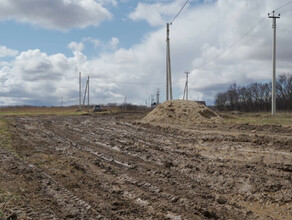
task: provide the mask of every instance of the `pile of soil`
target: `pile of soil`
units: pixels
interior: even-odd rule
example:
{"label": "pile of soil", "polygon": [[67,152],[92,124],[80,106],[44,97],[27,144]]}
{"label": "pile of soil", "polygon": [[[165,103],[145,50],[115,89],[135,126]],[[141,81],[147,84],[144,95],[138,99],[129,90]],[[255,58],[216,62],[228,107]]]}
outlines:
{"label": "pile of soil", "polygon": [[165,102],[161,104],[148,114],[142,119],[142,123],[152,123],[182,125],[189,125],[201,123],[210,123],[219,122],[223,119],[216,113],[209,108],[202,104],[200,104],[194,101],[184,100],[171,100]]}

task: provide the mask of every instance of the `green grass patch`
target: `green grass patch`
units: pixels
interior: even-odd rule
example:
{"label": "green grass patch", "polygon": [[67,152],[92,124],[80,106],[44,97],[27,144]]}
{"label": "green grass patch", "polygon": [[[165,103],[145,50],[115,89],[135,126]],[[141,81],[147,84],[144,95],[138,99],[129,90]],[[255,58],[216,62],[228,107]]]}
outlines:
{"label": "green grass patch", "polygon": [[233,115],[228,119],[226,120],[233,123],[246,123],[256,125],[277,125],[288,126],[292,126],[292,113],[276,113],[276,115],[272,116],[271,113],[265,113],[241,113],[235,116]]}
{"label": "green grass patch", "polygon": [[11,135],[10,131],[9,130],[8,119],[1,117],[0,118],[0,146],[1,148],[5,148],[7,150],[12,154],[20,159],[22,159],[22,156],[19,155],[12,146]]}
{"label": "green grass patch", "polygon": [[0,118],[0,146],[3,147],[7,148],[11,148],[11,138],[10,133],[8,129],[8,125],[6,119],[2,118]]}

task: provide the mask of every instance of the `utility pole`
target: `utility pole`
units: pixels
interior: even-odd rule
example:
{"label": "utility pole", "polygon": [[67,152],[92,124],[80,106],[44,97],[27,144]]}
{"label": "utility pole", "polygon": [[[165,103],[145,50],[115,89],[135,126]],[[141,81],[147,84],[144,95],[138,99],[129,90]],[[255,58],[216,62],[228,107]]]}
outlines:
{"label": "utility pole", "polygon": [[127,97],[125,96],[123,109],[126,111],[127,109]]}
{"label": "utility pole", "polygon": [[88,87],[88,112],[90,110],[89,105],[89,75],[88,77],[88,83],[87,81]]}
{"label": "utility pole", "polygon": [[172,100],[172,88],[171,71],[171,67],[170,50],[170,46],[169,29],[169,23],[166,24],[167,32],[166,41],[167,45],[166,50],[166,100]]}
{"label": "utility pole", "polygon": [[81,72],[79,72],[79,110],[81,110]]}
{"label": "utility pole", "polygon": [[185,97],[187,101],[188,99],[188,76],[190,73],[191,72],[187,70],[185,71],[186,77],[186,81],[184,90],[183,99],[184,101]]}
{"label": "utility pole", "polygon": [[88,85],[88,81],[87,79],[86,84],[83,100],[83,108],[85,106],[85,102],[87,93]]}
{"label": "utility pole", "polygon": [[161,90],[157,89],[156,100],[156,105],[158,106],[159,105],[159,101],[160,91]]}
{"label": "utility pole", "polygon": [[63,107],[63,96],[61,96],[61,107]]}
{"label": "utility pole", "polygon": [[185,2],[179,11],[174,17],[171,21],[171,22],[166,24],[166,35],[167,33],[166,40],[167,45],[166,50],[166,101],[171,100],[173,99],[172,92],[172,86],[171,71],[171,67],[170,50],[170,46],[169,29],[169,25],[172,25],[174,21],[182,11],[189,1],[190,0],[186,0]]}
{"label": "utility pole", "polygon": [[151,107],[152,102],[151,101],[152,95],[150,95],[149,100],[149,107]]}
{"label": "utility pole", "polygon": [[83,108],[85,105],[86,96],[87,94],[87,98],[88,104],[87,102],[88,108],[88,110],[90,110],[89,107],[89,77],[88,75],[88,80],[87,80],[84,94],[83,101]]}
{"label": "utility pole", "polygon": [[273,32],[273,69],[272,86],[272,113],[270,114],[275,115],[276,113],[276,19],[280,18],[280,14],[277,15],[279,16],[275,16],[275,11],[273,11],[273,15],[268,14],[268,17],[273,19],[273,24],[272,28],[274,29]]}

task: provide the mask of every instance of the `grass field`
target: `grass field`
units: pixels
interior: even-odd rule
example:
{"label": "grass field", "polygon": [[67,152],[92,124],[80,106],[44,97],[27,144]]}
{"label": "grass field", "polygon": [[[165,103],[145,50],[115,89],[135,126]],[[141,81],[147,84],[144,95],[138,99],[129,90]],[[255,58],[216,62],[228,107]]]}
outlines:
{"label": "grass field", "polygon": [[0,146],[3,147],[10,147],[11,143],[10,136],[8,129],[7,123],[5,119],[1,118],[0,119]]}
{"label": "grass field", "polygon": [[[292,126],[292,112],[285,112],[287,113],[280,112],[273,116],[269,112],[246,113],[236,112],[238,113],[230,112],[226,112],[222,114],[227,116],[226,122],[235,123],[245,123],[257,125],[273,125]],[[26,116],[47,115],[57,115],[61,116],[72,115],[81,115],[85,114],[92,113],[91,108],[89,112],[87,108],[83,109],[85,110],[79,111],[79,106],[72,107],[14,107],[0,108],[0,116],[23,116],[28,115]],[[115,113],[121,110],[112,109],[104,112],[101,113]]]}
{"label": "grass field", "polygon": [[79,111],[79,108],[77,107],[7,107],[5,108],[0,108],[0,116],[18,116],[27,115],[31,116],[36,115],[80,115],[86,113],[86,111],[87,109],[83,111]]}
{"label": "grass field", "polygon": [[286,113],[280,112],[273,116],[269,113],[265,112],[260,112],[262,113],[241,113],[235,116],[233,115],[230,119],[226,120],[232,123],[245,123],[257,125],[277,125],[288,126],[292,126],[292,113]]}

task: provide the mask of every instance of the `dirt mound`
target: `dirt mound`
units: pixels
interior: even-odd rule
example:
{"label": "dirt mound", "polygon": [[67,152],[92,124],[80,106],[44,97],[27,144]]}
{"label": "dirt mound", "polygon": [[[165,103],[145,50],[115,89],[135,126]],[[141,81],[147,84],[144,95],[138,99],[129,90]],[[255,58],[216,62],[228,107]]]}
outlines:
{"label": "dirt mound", "polygon": [[218,114],[207,107],[203,105],[193,101],[183,100],[171,100],[165,102],[161,104],[152,111],[142,119],[142,123],[163,123],[167,124],[188,125],[202,123],[206,123],[211,122],[209,123],[218,122],[222,120],[222,119]]}

